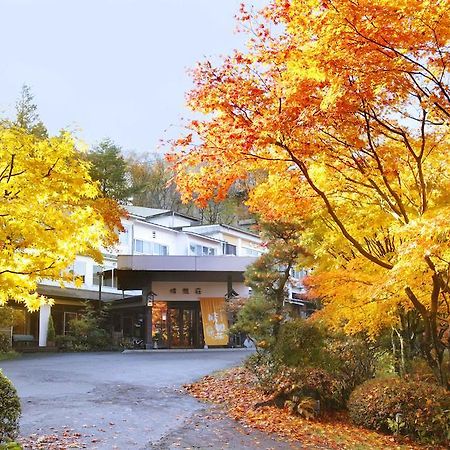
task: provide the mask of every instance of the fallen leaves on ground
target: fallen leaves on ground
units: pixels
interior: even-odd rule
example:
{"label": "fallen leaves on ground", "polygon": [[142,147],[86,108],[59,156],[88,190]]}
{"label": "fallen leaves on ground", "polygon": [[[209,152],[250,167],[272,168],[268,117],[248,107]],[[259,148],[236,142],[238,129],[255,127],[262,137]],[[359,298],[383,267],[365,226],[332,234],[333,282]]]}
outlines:
{"label": "fallen leaves on ground", "polygon": [[248,370],[241,368],[234,368],[214,376],[206,376],[197,382],[184,387],[190,394],[199,399],[223,405],[234,419],[248,426],[270,433],[276,433],[290,440],[300,442],[303,448],[326,449],[372,450],[379,449],[423,449],[427,447],[406,440],[399,440],[393,437],[354,426],[342,414],[317,421],[303,419],[275,406],[266,406],[256,407],[256,404],[270,400],[270,396],[266,395],[256,387],[254,377]]}
{"label": "fallen leaves on ground", "polygon": [[[19,442],[22,446],[24,450],[58,450],[81,449],[89,448],[82,442],[83,436],[81,433],[77,433],[70,429],[65,429],[61,431],[55,430],[53,434],[42,435],[34,434],[19,439]],[[91,442],[97,441],[95,438]]]}

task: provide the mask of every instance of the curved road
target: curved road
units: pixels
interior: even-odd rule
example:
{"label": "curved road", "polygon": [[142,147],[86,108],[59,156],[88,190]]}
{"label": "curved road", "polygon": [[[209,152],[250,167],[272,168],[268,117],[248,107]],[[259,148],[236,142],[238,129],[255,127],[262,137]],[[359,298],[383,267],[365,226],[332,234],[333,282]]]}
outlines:
{"label": "curved road", "polygon": [[88,449],[104,450],[206,448],[222,449],[273,448],[279,449],[296,448],[256,431],[251,431],[226,418],[215,408],[201,403],[180,391],[181,386],[209,373],[239,364],[249,353],[244,350],[162,351],[124,353],[87,353],[27,355],[15,360],[1,362],[0,367],[17,387],[22,403],[21,436],[28,436],[32,434],[46,435],[69,429],[80,433]]}

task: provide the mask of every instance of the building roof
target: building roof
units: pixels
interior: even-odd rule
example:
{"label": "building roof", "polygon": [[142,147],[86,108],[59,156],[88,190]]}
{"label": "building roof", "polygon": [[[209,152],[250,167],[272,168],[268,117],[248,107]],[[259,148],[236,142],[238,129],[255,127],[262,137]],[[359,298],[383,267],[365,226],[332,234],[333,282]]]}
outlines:
{"label": "building roof", "polygon": [[156,215],[163,213],[170,212],[169,210],[154,208],[143,207],[128,205],[126,205],[125,208],[130,214],[144,218],[150,217]]}
{"label": "building roof", "polygon": [[210,234],[220,232],[222,228],[230,230],[236,232],[245,234],[249,236],[254,237],[259,239],[260,237],[258,234],[251,232],[246,229],[224,224],[205,224],[203,225],[195,225],[182,227],[182,231],[186,231],[198,229],[203,229],[206,231],[200,234]]}
{"label": "building roof", "polygon": [[[131,215],[139,217],[144,219],[148,222],[153,224],[152,219],[160,217],[174,216],[186,219],[197,224],[200,223],[199,219],[188,215],[171,210],[154,208],[142,207],[128,205],[124,207]],[[178,228],[176,227],[168,227],[171,228]]]}
{"label": "building roof", "polygon": [[244,273],[247,267],[257,259],[256,257],[220,256],[158,256],[144,255],[134,256],[122,255],[118,257],[118,268],[117,272],[118,276],[119,287],[124,290],[135,289],[139,289],[144,286],[148,286],[150,281],[221,281],[226,282],[228,278],[238,282],[244,282]]}

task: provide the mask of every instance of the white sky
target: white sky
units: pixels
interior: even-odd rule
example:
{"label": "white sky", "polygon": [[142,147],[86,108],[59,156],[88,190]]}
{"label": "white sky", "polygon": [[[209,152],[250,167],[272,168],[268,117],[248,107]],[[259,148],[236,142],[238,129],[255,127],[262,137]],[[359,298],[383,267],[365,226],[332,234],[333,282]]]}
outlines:
{"label": "white sky", "polygon": [[42,119],[52,134],[65,127],[76,131],[79,137],[92,144],[107,136],[126,150],[142,152],[156,151],[160,139],[177,135],[180,118],[189,114],[184,107],[184,96],[190,85],[186,70],[205,56],[227,54],[235,48],[244,48],[245,35],[234,33],[236,26],[234,18],[240,3],[263,5],[265,0],[246,1],[242,0],[0,0],[0,41],[2,45],[2,56],[0,60],[0,115],[11,115],[23,84],[30,85]]}

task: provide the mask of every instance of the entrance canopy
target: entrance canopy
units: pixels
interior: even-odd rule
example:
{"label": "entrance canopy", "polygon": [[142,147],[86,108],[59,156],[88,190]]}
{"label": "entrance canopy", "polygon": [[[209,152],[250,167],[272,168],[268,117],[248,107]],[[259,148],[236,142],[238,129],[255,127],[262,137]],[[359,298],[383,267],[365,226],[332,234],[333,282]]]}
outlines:
{"label": "entrance canopy", "polygon": [[164,281],[225,282],[229,281],[236,282],[243,282],[245,269],[255,261],[257,257],[221,256],[176,256],[124,255],[118,257],[117,275],[119,289],[126,290],[136,290],[150,285],[154,281]]}

